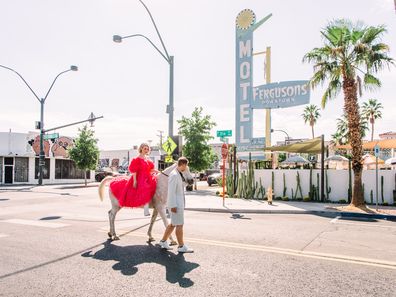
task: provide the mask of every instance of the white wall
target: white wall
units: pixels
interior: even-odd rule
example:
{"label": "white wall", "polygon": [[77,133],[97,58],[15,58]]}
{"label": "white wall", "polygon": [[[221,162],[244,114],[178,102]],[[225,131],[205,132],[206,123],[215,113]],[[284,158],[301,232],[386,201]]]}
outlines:
{"label": "white wall", "polygon": [[[309,170],[255,170],[255,178],[259,183],[260,177],[264,187],[267,189],[272,184],[272,177],[271,172],[274,171],[275,196],[283,196],[283,174],[285,174],[285,178],[287,190],[286,195],[291,199],[291,189],[296,190],[297,186],[296,176],[298,171],[300,176],[300,182],[303,196],[308,196],[309,188]],[[329,169],[327,171],[329,187],[331,187],[330,200],[333,201],[338,201],[341,199],[348,200],[348,191],[349,175],[348,170],[333,170]],[[393,203],[393,191],[396,187],[395,182],[395,178],[396,170],[378,170],[378,199],[379,203],[382,203],[381,196],[381,176],[384,176],[384,201],[388,203]],[[370,191],[373,190],[373,198],[374,204],[376,200],[375,191],[375,170],[364,170],[363,172],[362,181],[365,187],[365,201],[370,203]],[[315,186],[317,185],[317,173],[319,173],[319,187],[320,185],[320,170],[313,170],[313,174],[312,181]],[[353,171],[352,173],[352,186],[353,184]]]}

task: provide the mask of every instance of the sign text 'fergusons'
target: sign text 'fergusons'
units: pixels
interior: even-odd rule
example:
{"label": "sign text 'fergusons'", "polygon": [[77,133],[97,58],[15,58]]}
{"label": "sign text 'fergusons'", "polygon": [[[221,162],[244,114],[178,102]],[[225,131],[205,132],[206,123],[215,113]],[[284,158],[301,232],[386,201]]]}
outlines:
{"label": "sign text 'fergusons'", "polygon": [[309,81],[305,80],[300,81],[291,81],[276,83],[272,83],[259,86],[253,88],[253,99],[251,103],[251,108],[270,108],[268,109],[277,108],[288,107],[305,104],[309,103],[310,94]]}

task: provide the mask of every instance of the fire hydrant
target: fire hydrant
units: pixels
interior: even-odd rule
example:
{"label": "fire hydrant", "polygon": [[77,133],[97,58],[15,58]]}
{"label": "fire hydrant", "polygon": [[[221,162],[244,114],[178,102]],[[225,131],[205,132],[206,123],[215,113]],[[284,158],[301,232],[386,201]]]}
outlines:
{"label": "fire hydrant", "polygon": [[272,190],[271,186],[269,186],[267,192],[267,200],[269,205],[272,205],[273,194],[273,190]]}

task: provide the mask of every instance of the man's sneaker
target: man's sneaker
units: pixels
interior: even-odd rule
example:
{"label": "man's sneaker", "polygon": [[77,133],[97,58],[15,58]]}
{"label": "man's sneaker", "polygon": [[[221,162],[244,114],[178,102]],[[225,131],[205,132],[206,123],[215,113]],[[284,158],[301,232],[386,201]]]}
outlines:
{"label": "man's sneaker", "polygon": [[165,249],[168,250],[172,249],[169,245],[167,241],[162,241],[162,239],[159,243],[159,244],[161,248],[161,249]]}
{"label": "man's sneaker", "polygon": [[181,253],[193,253],[194,251],[193,249],[189,248],[185,245],[181,246],[183,247],[178,247],[178,252]]}

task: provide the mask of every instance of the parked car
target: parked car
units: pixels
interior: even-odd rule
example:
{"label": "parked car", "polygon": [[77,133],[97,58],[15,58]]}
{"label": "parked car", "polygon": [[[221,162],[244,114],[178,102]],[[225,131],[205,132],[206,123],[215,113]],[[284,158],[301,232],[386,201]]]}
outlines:
{"label": "parked car", "polygon": [[106,176],[115,176],[116,174],[114,172],[110,171],[96,171],[95,174],[95,179],[97,182],[101,182]]}
{"label": "parked car", "polygon": [[213,184],[218,184],[218,181],[217,180],[222,177],[222,174],[220,173],[214,173],[210,175],[209,175],[207,179],[207,182],[210,187]]}

